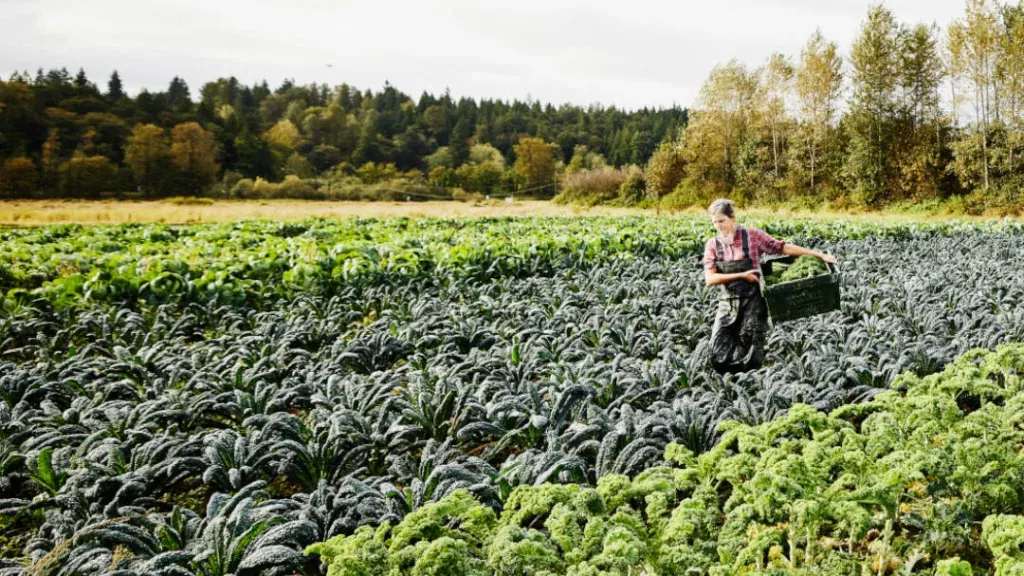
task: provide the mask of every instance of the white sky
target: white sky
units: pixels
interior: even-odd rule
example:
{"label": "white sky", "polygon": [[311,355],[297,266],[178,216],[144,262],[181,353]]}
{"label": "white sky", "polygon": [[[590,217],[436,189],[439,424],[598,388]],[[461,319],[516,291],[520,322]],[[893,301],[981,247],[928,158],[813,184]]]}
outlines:
{"label": "white sky", "polygon": [[[536,99],[542,102],[615,105],[624,108],[691,106],[710,69],[733,58],[757,67],[774,51],[795,56],[817,26],[846,53],[870,5],[865,0],[740,0],[666,1],[454,0],[297,0],[282,2],[223,0],[156,2],[141,0],[0,0],[0,78],[17,71],[66,67],[73,75],[81,66],[102,90],[115,67],[131,95],[140,89],[165,90],[174,74],[184,77],[195,99],[203,82],[233,75],[247,85],[265,79],[274,89],[287,77],[299,83],[348,84],[377,91],[386,80],[416,100],[423,90],[439,95],[447,86],[455,97]],[[945,28],[952,19],[962,17],[965,0],[890,0],[885,3],[904,24],[936,23]]]}

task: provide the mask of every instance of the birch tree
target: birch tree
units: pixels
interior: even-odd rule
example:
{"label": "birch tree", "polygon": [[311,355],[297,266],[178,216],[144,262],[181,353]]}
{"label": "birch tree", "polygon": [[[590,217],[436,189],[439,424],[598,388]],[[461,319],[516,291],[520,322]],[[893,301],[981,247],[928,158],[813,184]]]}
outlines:
{"label": "birch tree", "polygon": [[716,66],[702,87],[698,101],[684,135],[684,154],[688,163],[695,165],[693,174],[728,191],[735,183],[734,167],[738,148],[748,129],[754,112],[755,93],[757,85],[756,77],[742,64],[734,60],[723,66]]}
{"label": "birch tree", "polygon": [[845,171],[855,195],[863,204],[876,204],[884,198],[891,175],[891,153],[894,142],[898,104],[897,95],[900,67],[900,44],[901,30],[892,12],[879,4],[869,8],[868,16],[852,46],[850,57],[852,72],[852,96],[849,110],[850,142]]}
{"label": "birch tree", "polygon": [[924,25],[917,25],[903,34],[901,40],[900,69],[900,85],[901,105],[899,129],[898,182],[904,197],[930,197],[935,195],[941,173],[941,148],[942,126],[939,98],[939,86],[944,75],[942,62],[939,56],[937,28]]}
{"label": "birch tree", "polygon": [[1024,103],[1024,3],[1002,7],[1001,12],[1002,20],[1000,44],[1000,57],[997,62],[996,74],[1002,96],[1001,102],[1004,109],[1001,115],[1008,131],[1006,141],[1008,162],[1005,170],[1010,173],[1017,171],[1018,155],[1016,151],[1019,146],[1024,143],[1021,114]]}
{"label": "birch tree", "polygon": [[826,40],[819,29],[811,37],[801,52],[799,63],[795,75],[795,88],[798,104],[799,117],[808,154],[808,165],[811,190],[815,189],[819,168],[819,161],[822,156],[827,134],[833,122],[842,87],[842,61],[836,43]]}
{"label": "birch tree", "polygon": [[780,178],[780,149],[786,117],[786,100],[792,87],[794,73],[793,66],[785,56],[779,53],[775,53],[770,57],[764,69],[760,87],[762,110],[762,115],[770,130],[772,146],[773,173],[776,181]]}
{"label": "birch tree", "polygon": [[950,73],[955,79],[964,81],[968,87],[968,96],[973,106],[973,119],[972,128],[980,138],[982,171],[982,188],[987,191],[990,185],[989,129],[995,109],[995,84],[996,65],[1001,51],[998,14],[988,0],[968,0],[965,17],[950,24],[948,31],[948,46]]}

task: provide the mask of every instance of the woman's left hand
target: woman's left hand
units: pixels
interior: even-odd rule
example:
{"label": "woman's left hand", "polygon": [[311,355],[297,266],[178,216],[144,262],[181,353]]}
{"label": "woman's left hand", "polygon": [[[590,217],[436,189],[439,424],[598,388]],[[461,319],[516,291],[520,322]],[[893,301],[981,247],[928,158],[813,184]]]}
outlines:
{"label": "woman's left hand", "polygon": [[837,263],[837,261],[835,257],[829,254],[822,254],[818,257],[825,262],[833,265]]}

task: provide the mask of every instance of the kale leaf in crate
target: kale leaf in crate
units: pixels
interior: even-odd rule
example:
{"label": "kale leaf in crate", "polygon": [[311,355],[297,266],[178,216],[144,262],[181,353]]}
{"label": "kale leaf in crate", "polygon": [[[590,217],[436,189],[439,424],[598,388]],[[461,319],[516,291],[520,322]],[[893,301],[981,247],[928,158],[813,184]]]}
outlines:
{"label": "kale leaf in crate", "polygon": [[813,256],[801,256],[794,261],[791,265],[780,262],[774,262],[772,266],[773,270],[772,274],[765,277],[765,284],[772,285],[815,276],[828,273],[829,271],[826,264],[821,260]]}

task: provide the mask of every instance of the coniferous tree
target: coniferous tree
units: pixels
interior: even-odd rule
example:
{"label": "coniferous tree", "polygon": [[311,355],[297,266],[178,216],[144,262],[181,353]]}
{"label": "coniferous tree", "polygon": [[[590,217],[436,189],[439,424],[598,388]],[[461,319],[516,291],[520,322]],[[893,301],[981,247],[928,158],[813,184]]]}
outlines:
{"label": "coniferous tree", "polygon": [[107,85],[107,90],[106,97],[109,102],[117,102],[124,95],[121,78],[116,70],[112,72],[112,73]]}

